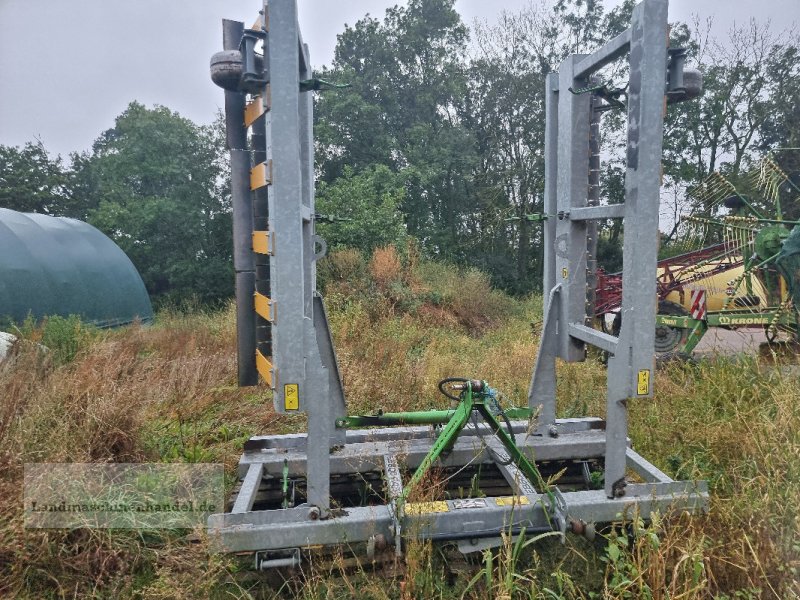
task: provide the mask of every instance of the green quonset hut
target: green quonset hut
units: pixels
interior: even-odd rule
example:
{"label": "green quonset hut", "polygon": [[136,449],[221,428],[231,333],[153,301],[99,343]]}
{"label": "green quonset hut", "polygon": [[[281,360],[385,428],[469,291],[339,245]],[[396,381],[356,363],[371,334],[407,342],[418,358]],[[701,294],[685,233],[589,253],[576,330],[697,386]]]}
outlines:
{"label": "green quonset hut", "polygon": [[101,327],[110,327],[128,324],[137,319],[146,322],[153,320],[152,306],[141,277],[128,257],[113,241],[91,225],[75,219],[20,212],[0,208],[0,320],[22,322],[29,314],[37,319],[50,315],[80,315],[85,322]]}

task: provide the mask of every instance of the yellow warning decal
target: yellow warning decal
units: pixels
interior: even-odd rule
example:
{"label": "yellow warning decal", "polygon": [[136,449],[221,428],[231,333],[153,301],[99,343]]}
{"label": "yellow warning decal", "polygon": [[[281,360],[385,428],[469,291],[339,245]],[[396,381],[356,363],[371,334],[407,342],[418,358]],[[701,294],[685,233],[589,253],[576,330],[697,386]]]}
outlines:
{"label": "yellow warning decal", "polygon": [[446,501],[434,501],[430,502],[410,503],[405,505],[405,514],[416,515],[434,513],[440,513],[449,512],[449,508]]}
{"label": "yellow warning decal", "polygon": [[563,280],[568,278],[568,269],[565,267],[561,270]]}
{"label": "yellow warning decal", "polygon": [[284,384],[284,404],[285,410],[299,410],[299,384]]}
{"label": "yellow warning decal", "polygon": [[637,388],[637,395],[648,395],[650,391],[650,369],[643,369],[638,371]]}
{"label": "yellow warning decal", "polygon": [[495,498],[495,502],[497,506],[527,505],[531,504],[527,496],[508,496],[506,497],[499,497]]}

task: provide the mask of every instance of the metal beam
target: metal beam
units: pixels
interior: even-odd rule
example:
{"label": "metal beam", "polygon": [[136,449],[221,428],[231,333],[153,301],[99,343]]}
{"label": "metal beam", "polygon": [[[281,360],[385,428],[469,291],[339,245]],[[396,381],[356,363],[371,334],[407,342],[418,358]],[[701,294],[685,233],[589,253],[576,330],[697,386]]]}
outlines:
{"label": "metal beam", "polygon": [[622,218],[625,214],[625,204],[610,204],[612,205],[592,206],[572,209],[567,217],[572,221],[586,220],[595,220],[617,218]]}
{"label": "metal beam", "polygon": [[[322,521],[309,519],[307,509],[289,509],[236,514],[213,515],[209,520],[209,539],[214,550],[228,552],[247,552],[313,546],[335,546],[364,543],[381,534],[388,543],[392,543],[394,518],[388,505],[377,506],[349,508],[341,514]],[[421,506],[403,519],[403,531],[417,539],[440,539],[445,540],[494,537],[503,533],[514,533],[524,526],[527,532],[552,530],[552,519],[546,515],[540,502],[514,502],[505,497],[448,500]],[[607,499],[602,491],[581,491],[564,493],[565,511],[570,518],[592,523],[603,523],[636,516],[649,520],[653,511],[665,512],[687,510],[694,512],[708,510],[708,491],[704,482],[670,482],[666,483],[629,485],[628,498]]]}
{"label": "metal beam", "polygon": [[554,425],[556,420],[556,358],[558,351],[558,319],[561,312],[560,308],[561,296],[561,285],[559,284],[551,289],[545,305],[545,319],[540,342],[528,392],[528,405],[533,414],[541,405],[541,412],[539,417],[540,433]]}
{"label": "metal beam", "polygon": [[[330,458],[332,475],[356,472],[379,472],[383,470],[383,456],[389,452],[401,459],[407,468],[414,469],[420,465],[431,446],[431,435],[426,438],[407,440],[390,439],[371,442],[350,443],[334,452]],[[542,461],[589,459],[602,458],[605,447],[605,436],[603,430],[590,430],[568,434],[561,433],[556,437],[530,435],[519,446],[527,458]],[[265,463],[265,474],[277,477],[281,476],[285,459],[292,476],[302,476],[306,471],[307,455],[303,447],[297,449],[247,452],[240,458],[239,469],[240,477],[244,477],[252,463]],[[443,466],[458,466],[471,462],[491,462],[493,457],[486,451],[485,434],[475,435],[465,433],[460,436],[449,454],[437,463]]]}
{"label": "metal beam", "polygon": [[[277,412],[286,412],[284,386],[305,384],[305,300],[304,296],[305,268],[301,208],[303,201],[303,175],[301,163],[301,139],[299,77],[297,9],[295,0],[282,0],[264,4],[264,13],[269,24],[269,32],[266,40],[271,93],[271,109],[267,115],[267,152],[272,164],[272,180],[269,190],[269,205],[270,231],[275,232],[270,260],[271,268],[271,298],[279,308],[282,317],[272,327],[273,362],[277,370],[274,401]],[[300,387],[299,410],[305,410],[307,386]]]}
{"label": "metal beam", "polygon": [[[559,69],[558,124],[558,139],[557,208],[560,213],[567,213],[576,208],[587,206],[588,190],[590,120],[590,94],[575,95],[563,92],[569,88],[575,89],[585,87],[586,80],[575,77],[573,68],[584,55],[574,55],[564,60]],[[586,268],[587,228],[585,222],[559,219],[556,224],[555,254],[556,258],[556,278],[562,285],[559,315],[559,357],[570,362],[581,361],[585,357],[583,342],[567,334],[565,325],[569,323],[583,323],[586,312]]]}
{"label": "metal beam", "polygon": [[251,511],[261,480],[263,472],[263,463],[252,463],[243,481],[231,512],[234,513],[243,513]]}
{"label": "metal beam", "polygon": [[[558,210],[557,185],[558,167],[558,127],[559,83],[558,74],[552,73],[546,76],[545,97],[545,162],[544,215],[555,215]],[[556,236],[556,221],[550,217],[543,222],[543,296],[548,297],[551,291],[556,284],[556,258],[554,253]],[[545,304],[544,311],[544,321],[547,322],[547,312],[549,307]]]}
{"label": "metal beam", "polygon": [[525,496],[531,498],[537,498],[539,495],[537,491],[526,477],[514,463],[506,450],[500,442],[495,438],[488,440],[488,445],[491,451],[491,455],[500,471],[512,489],[515,496]]}
{"label": "metal beam", "polygon": [[639,454],[629,447],[626,451],[626,455],[628,467],[636,472],[644,481],[649,483],[668,482],[673,481],[670,477],[652,464]]}
{"label": "metal beam", "polygon": [[618,342],[618,338],[580,323],[569,323],[568,330],[569,335],[580,340],[585,343],[588,343],[609,353],[614,354],[617,350]]}
{"label": "metal beam", "polygon": [[630,45],[631,35],[631,29],[627,29],[616,37],[605,44],[591,55],[585,57],[576,64],[574,76],[577,78],[587,76],[625,55],[628,51]]}

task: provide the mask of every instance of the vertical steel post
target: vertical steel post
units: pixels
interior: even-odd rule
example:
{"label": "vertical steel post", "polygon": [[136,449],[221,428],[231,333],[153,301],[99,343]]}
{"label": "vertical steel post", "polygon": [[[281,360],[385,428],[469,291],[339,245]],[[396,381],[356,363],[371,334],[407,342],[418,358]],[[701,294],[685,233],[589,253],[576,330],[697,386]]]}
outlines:
{"label": "vertical steel post", "polygon": [[[308,390],[291,386],[305,386],[305,321],[307,317],[305,297],[306,263],[304,254],[309,250],[303,245],[303,167],[301,163],[301,131],[299,81],[300,65],[296,3],[291,0],[280,0],[264,4],[265,21],[268,25],[267,37],[271,108],[267,116],[269,120],[267,146],[268,163],[272,163],[269,193],[269,209],[270,231],[274,233],[273,254],[270,259],[271,292],[275,310],[275,316],[272,328],[273,337],[274,395],[276,410],[304,410]],[[297,389],[297,405],[294,394],[288,403],[284,392]]]}
{"label": "vertical steel post", "polygon": [[[556,225],[555,253],[556,257],[556,279],[562,283],[559,321],[562,325],[570,323],[584,323],[586,311],[586,268],[587,228],[586,221],[569,219],[570,209],[586,206],[588,195],[590,98],[587,94],[571,94],[566,90],[584,88],[586,84],[586,78],[574,76],[575,66],[584,55],[573,55],[562,62],[559,70],[558,141],[557,205],[559,216]],[[583,360],[585,353],[583,342],[566,334],[566,326],[559,328],[559,355],[562,359],[573,362]]]}
{"label": "vertical steel post", "polygon": [[[600,202],[600,122],[601,114],[596,108],[600,103],[600,99],[593,94],[590,109],[589,171],[588,206],[598,206]],[[594,325],[597,279],[597,255],[599,227],[597,220],[592,220],[587,223],[587,250],[586,325],[590,327]],[[599,80],[591,77],[590,84],[594,86],[598,84]]]}
{"label": "vertical steel post", "polygon": [[[302,203],[306,210],[306,217],[302,222],[304,251],[304,287],[305,313],[308,318],[312,318],[313,310],[313,296],[316,291],[316,264],[313,215],[315,210],[314,193],[314,151],[313,128],[313,92],[300,93],[299,106],[300,138],[300,156],[302,179]],[[303,44],[298,29],[298,42],[301,51],[300,80],[310,80],[313,76],[308,45]]]}
{"label": "vertical steel post", "polygon": [[306,411],[308,418],[308,432],[306,450],[307,499],[310,504],[324,510],[330,506],[330,447],[344,441],[344,430],[336,431],[335,419],[345,416],[344,397],[322,302],[316,295],[316,261],[314,219],[313,97],[311,92],[300,92],[300,81],[313,78],[308,48],[302,41],[298,25],[296,0],[272,0],[264,4],[265,22],[268,26],[265,50],[270,83],[271,109],[268,114],[267,160],[271,167],[269,194],[269,229],[274,240],[270,266],[272,300],[275,311],[272,327],[272,348],[276,410]]}
{"label": "vertical steel post", "polygon": [[[238,382],[240,386],[257,386],[258,378],[255,360],[256,338],[256,324],[252,298],[255,287],[255,263],[250,241],[253,228],[253,219],[250,188],[250,173],[251,163],[247,145],[247,135],[244,119],[245,98],[243,93],[225,90],[226,144],[230,154],[233,236],[233,260],[235,275]],[[238,50],[244,27],[243,23],[225,19],[223,23],[223,49],[228,50]]]}
{"label": "vertical steel post", "polygon": [[[547,75],[545,87],[545,170],[544,201],[544,213],[547,217],[544,222],[543,292],[545,299],[556,284],[556,266],[555,251],[556,227],[556,215],[558,208],[557,190],[558,166],[558,109],[559,101],[558,74],[552,73]],[[544,308],[544,319],[547,320],[547,304]]]}
{"label": "vertical steel post", "polygon": [[654,369],[654,326],[656,310],[656,280],[659,200],[660,196],[667,55],[668,0],[646,0],[633,9],[630,48],[630,77],[628,95],[628,131],[626,165],[623,270],[622,323],[616,352],[609,358],[605,472],[605,491],[608,497],[623,496],[628,426],[627,399],[652,396],[651,380]]}
{"label": "vertical steel post", "polygon": [[[551,345],[556,344],[558,356],[570,362],[584,359],[584,342],[593,344],[610,352],[607,388],[605,491],[610,498],[624,495],[627,440],[627,400],[652,396],[654,321],[656,306],[656,268],[667,57],[667,0],[645,0],[634,8],[631,27],[589,56],[573,55],[562,62],[558,75],[558,115],[547,109],[546,144],[546,203],[551,198],[553,180],[556,184],[557,218],[553,243],[546,229],[545,246],[555,248],[555,275],[545,258],[545,287],[551,287],[543,337],[529,392],[529,405],[543,404],[543,422],[552,419],[555,406],[544,395],[554,393],[554,375],[549,356]],[[631,76],[628,84],[627,149],[624,208],[597,206],[599,175],[599,123],[588,92],[566,94],[566,90],[585,90],[590,75],[628,53]],[[611,217],[624,219],[622,329],[617,340],[586,326],[594,308],[587,285],[594,283],[596,231],[590,236],[590,221]],[[557,152],[552,153],[552,127],[557,128]],[[547,78],[547,100],[552,100],[552,78]],[[549,314],[558,306],[558,319]],[[549,339],[555,330],[556,342]]]}
{"label": "vertical steel post", "polygon": [[556,214],[558,210],[557,188],[558,166],[558,126],[559,84],[558,75],[553,73],[547,76],[545,90],[545,168],[544,213],[547,217],[544,222],[543,293],[544,302],[543,311],[543,327],[541,340],[528,393],[528,404],[532,411],[541,406],[538,422],[541,430],[547,430],[555,424],[556,414],[556,384],[555,361],[558,350],[557,338],[558,314],[560,310],[560,288],[556,291],[556,262],[555,251],[556,229]]}
{"label": "vertical steel post", "polygon": [[[324,312],[315,311],[315,307],[324,311],[321,303],[315,304],[316,284],[316,260],[314,222],[313,217],[315,209],[314,188],[313,92],[306,92],[300,95],[299,110],[300,132],[300,157],[302,180],[302,203],[305,213],[302,223],[302,242],[304,249],[304,270],[303,274],[306,347],[308,358],[306,365],[307,387],[314,386],[305,393],[308,400],[307,487],[308,502],[324,510],[330,507],[330,458],[331,438],[335,429],[335,418],[342,415],[333,415],[332,380],[329,375],[336,370],[329,364],[325,367],[322,358],[318,341],[318,330],[322,319],[327,327]],[[303,43],[298,29],[298,43],[301,54],[300,79],[308,80],[313,77],[308,46]],[[344,429],[340,439],[344,442]]]}

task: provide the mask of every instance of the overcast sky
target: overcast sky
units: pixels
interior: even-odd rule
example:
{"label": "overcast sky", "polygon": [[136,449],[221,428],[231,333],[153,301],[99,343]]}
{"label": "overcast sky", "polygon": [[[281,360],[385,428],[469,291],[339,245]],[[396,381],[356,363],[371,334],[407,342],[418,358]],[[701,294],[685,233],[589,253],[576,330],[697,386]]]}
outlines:
{"label": "overcast sky", "polygon": [[[87,150],[102,131],[112,126],[114,118],[132,101],[164,105],[199,123],[210,122],[223,102],[223,91],[212,84],[208,72],[209,57],[221,47],[221,19],[230,18],[252,24],[261,5],[259,0],[0,0],[0,144],[17,145],[39,138],[51,152],[66,155],[70,150]],[[337,37],[346,23],[353,24],[366,13],[382,18],[386,8],[405,0],[298,0],[301,27],[315,66],[330,63]],[[800,0],[671,0],[670,20],[689,21],[696,12],[701,18],[714,17],[716,33],[723,33],[735,22],[743,23],[754,17],[763,22],[769,18],[778,29],[800,22]],[[457,0],[456,5],[467,25],[478,19],[493,21],[502,10],[518,10],[530,0]],[[619,1],[604,0],[609,8]]]}

